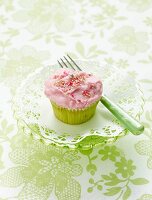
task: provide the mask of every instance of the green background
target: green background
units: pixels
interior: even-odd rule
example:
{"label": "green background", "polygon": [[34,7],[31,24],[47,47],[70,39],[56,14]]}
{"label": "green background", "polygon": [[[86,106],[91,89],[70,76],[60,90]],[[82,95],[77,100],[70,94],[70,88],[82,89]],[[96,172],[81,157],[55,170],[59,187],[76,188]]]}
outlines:
{"label": "green background", "polygon": [[[47,199],[54,200],[90,200],[94,199],[99,200],[138,200],[152,200],[152,130],[151,126],[152,118],[152,70],[151,66],[152,62],[152,0],[118,0],[114,1],[106,0],[17,0],[0,0],[0,109],[0,200],[43,200]],[[12,100],[20,83],[32,72],[39,67],[50,64],[69,51],[74,58],[103,60],[109,65],[114,65],[119,69],[124,69],[128,72],[141,83],[146,101],[143,114],[142,119],[146,128],[144,134],[140,136],[127,135],[112,145],[101,146],[87,151],[70,150],[63,148],[47,146],[39,142],[33,141],[32,138],[25,136],[13,117],[12,104]]]}

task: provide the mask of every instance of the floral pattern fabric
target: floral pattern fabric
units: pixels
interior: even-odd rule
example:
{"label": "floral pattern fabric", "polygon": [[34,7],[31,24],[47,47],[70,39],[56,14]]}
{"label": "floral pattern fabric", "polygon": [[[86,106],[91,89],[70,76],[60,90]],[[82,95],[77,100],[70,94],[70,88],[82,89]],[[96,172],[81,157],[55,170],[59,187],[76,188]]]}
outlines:
{"label": "floral pattern fabric", "polygon": [[[152,118],[152,70],[151,66],[152,62],[152,0],[126,0],[122,1],[118,0],[114,1],[110,0],[42,0],[0,0],[0,98],[0,200],[90,200],[94,199],[99,200],[152,200],[152,128],[151,124]],[[82,149],[72,150],[65,147],[57,147],[53,145],[48,146],[40,141],[36,141],[32,138],[32,134],[28,136],[24,134],[25,131],[23,126],[15,121],[12,108],[12,99],[16,93],[16,90],[27,76],[38,68],[55,62],[57,58],[61,57],[69,52],[74,58],[100,60],[106,63],[109,67],[113,65],[118,68],[129,74],[140,82],[144,95],[145,106],[141,120],[145,126],[145,130],[143,134],[139,136],[135,136],[129,134],[110,145],[99,145],[92,149]]]}

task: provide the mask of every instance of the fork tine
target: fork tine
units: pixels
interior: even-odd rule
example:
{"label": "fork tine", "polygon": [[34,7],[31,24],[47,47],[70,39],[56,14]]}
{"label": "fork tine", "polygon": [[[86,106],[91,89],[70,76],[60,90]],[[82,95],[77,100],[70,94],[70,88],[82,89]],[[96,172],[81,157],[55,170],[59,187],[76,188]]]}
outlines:
{"label": "fork tine", "polygon": [[68,67],[68,66],[61,57],[62,64],[63,63],[64,64],[67,69]]}
{"label": "fork tine", "polygon": [[65,56],[64,57],[65,59],[71,67],[71,68],[75,70],[75,68],[73,66]]}
{"label": "fork tine", "polygon": [[70,56],[67,54],[67,55],[69,58],[79,70],[79,71],[83,71],[81,69]]}
{"label": "fork tine", "polygon": [[65,67],[60,63],[59,59],[58,62],[62,69],[63,68]]}

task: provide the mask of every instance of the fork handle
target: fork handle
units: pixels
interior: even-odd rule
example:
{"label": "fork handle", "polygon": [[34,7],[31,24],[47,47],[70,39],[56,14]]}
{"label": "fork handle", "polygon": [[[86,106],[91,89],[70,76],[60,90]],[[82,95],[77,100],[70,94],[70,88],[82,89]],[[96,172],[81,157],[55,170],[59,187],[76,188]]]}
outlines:
{"label": "fork handle", "polygon": [[144,130],[144,126],[141,124],[127,113],[121,108],[113,102],[110,99],[103,95],[100,100],[103,105],[118,119],[120,123],[132,133],[135,135],[137,135],[141,134]]}

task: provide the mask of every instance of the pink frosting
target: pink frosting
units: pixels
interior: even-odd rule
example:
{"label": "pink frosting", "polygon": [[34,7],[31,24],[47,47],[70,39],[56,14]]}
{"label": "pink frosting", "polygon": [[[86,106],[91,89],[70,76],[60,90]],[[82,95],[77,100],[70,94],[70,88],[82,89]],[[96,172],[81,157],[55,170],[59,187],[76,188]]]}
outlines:
{"label": "pink frosting", "polygon": [[102,84],[101,80],[94,76],[95,75],[85,73],[85,72],[71,70],[69,69],[60,69],[52,76],[45,82],[45,94],[49,99],[51,101],[62,107],[72,109],[82,109],[87,107],[101,98],[102,92]]}

